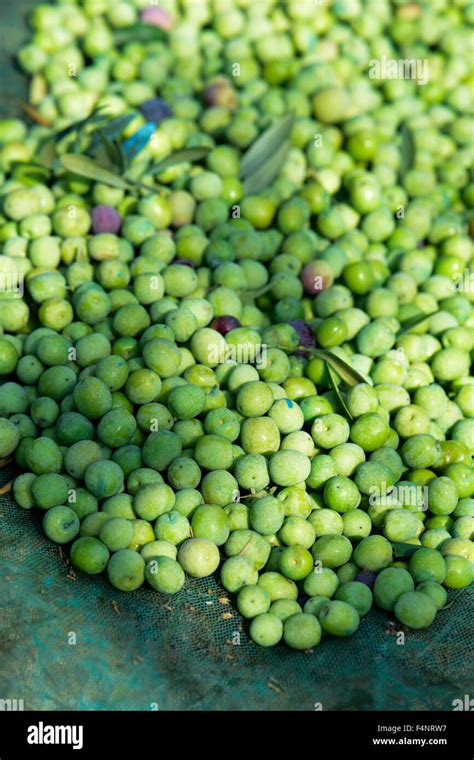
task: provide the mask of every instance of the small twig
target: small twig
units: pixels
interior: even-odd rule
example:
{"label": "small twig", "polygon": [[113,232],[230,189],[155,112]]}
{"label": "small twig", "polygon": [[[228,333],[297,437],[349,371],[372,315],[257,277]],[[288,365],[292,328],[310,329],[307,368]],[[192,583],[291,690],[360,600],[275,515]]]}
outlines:
{"label": "small twig", "polygon": [[63,561],[66,566],[70,566],[70,564],[71,564],[67,555],[63,550],[61,546],[58,548],[60,559]]}
{"label": "small twig", "polygon": [[2,487],[0,489],[0,495],[6,494],[7,493],[11,491],[13,486],[13,480],[12,480],[6,484]]}
{"label": "small twig", "polygon": [[28,103],[21,100],[20,99],[19,104],[24,113],[33,121],[45,127],[51,127],[52,125],[50,121],[45,117],[36,109]]}
{"label": "small twig", "polygon": [[284,691],[272,677],[267,683],[267,686],[274,691],[279,694],[284,694],[285,692]]}

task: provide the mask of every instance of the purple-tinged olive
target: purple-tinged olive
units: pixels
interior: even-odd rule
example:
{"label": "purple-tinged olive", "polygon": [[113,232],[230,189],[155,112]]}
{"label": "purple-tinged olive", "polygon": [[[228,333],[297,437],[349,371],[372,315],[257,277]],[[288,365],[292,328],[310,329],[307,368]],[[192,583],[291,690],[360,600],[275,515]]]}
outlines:
{"label": "purple-tinged olive", "polygon": [[375,572],[367,570],[362,570],[358,572],[358,573],[355,579],[358,582],[364,583],[366,585],[370,588],[373,588],[377,575]]}
{"label": "purple-tinged olive", "polygon": [[237,104],[237,98],[236,93],[230,81],[224,77],[219,77],[207,86],[204,92],[204,99],[207,105],[221,107],[233,110]]}
{"label": "purple-tinged olive", "polygon": [[241,326],[239,320],[232,316],[227,315],[221,316],[214,319],[210,326],[222,335],[223,335],[232,330]]}
{"label": "purple-tinged olive", "polygon": [[333,283],[334,277],[331,267],[327,262],[321,260],[308,263],[303,269],[300,276],[305,292],[309,295],[316,295],[330,287]]}
{"label": "purple-tinged olive", "polygon": [[108,233],[117,234],[120,229],[122,221],[120,216],[116,209],[108,205],[103,204],[95,207],[92,211],[92,229],[95,234],[104,233]]}
{"label": "purple-tinged olive", "polygon": [[178,258],[173,261],[173,264],[188,266],[188,267],[193,268],[195,267],[195,263],[189,259],[187,258]]}
{"label": "purple-tinged olive", "polygon": [[168,104],[163,100],[159,98],[155,98],[144,101],[141,105],[140,109],[147,122],[153,122],[157,125],[161,123],[165,119],[171,117],[173,114],[172,110]]}
{"label": "purple-tinged olive", "polygon": [[309,325],[303,320],[290,320],[289,323],[295,330],[299,336],[299,340],[300,346],[307,348],[314,348],[316,344],[315,341],[315,337]]}
{"label": "purple-tinged olive", "polygon": [[141,14],[141,20],[166,31],[170,31],[174,25],[169,14],[161,8],[157,6],[152,6],[144,9]]}

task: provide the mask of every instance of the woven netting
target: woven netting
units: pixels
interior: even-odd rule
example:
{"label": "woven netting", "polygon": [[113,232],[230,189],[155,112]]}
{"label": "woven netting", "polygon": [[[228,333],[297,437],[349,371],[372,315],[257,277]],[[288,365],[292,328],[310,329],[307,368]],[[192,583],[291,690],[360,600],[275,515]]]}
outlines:
{"label": "woven netting", "polygon": [[[323,640],[319,647],[308,653],[292,651],[282,644],[266,651],[249,640],[248,625],[235,610],[233,601],[213,577],[198,581],[188,580],[182,592],[169,598],[145,587],[128,595],[111,587],[105,576],[90,577],[72,572],[67,551],[51,544],[42,532],[40,510],[24,511],[6,494],[0,500],[1,644],[0,697],[23,699],[25,709],[210,710],[310,710],[321,709],[402,710],[453,710],[452,702],[473,690],[472,632],[474,628],[473,592],[449,592],[448,608],[438,614],[434,624],[426,631],[405,631],[405,637],[399,635],[400,626],[386,613],[373,609],[352,638]],[[15,473],[2,470],[3,484]]]}
{"label": "woven netting", "polygon": [[[248,624],[236,613],[233,601],[213,577],[196,582],[188,578],[183,592],[168,598],[145,587],[128,595],[111,587],[105,576],[92,577],[73,573],[67,559],[68,551],[51,544],[42,532],[40,510],[23,511],[8,493],[0,498],[0,699],[23,699],[25,709],[253,710],[376,709],[452,710],[453,699],[461,699],[473,690],[472,632],[474,628],[474,591],[449,592],[448,607],[427,631],[405,631],[404,644],[392,617],[374,608],[362,621],[358,632],[350,639],[327,639],[310,653],[294,652],[282,644],[267,651],[253,644],[248,635]],[[14,53],[25,31],[20,29],[18,9],[35,6],[34,0],[19,0],[1,9],[9,33],[4,45]],[[3,62],[5,91],[13,79],[13,67]],[[0,485],[10,480],[15,473],[6,469],[0,471]],[[19,93],[10,85],[15,104]]]}

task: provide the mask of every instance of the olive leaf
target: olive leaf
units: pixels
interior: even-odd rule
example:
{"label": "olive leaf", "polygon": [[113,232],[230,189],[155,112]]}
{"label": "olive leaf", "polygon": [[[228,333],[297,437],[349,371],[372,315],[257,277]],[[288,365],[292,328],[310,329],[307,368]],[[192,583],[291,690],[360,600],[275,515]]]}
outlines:
{"label": "olive leaf", "polygon": [[339,388],[336,377],[335,373],[331,366],[328,363],[326,364],[330,381],[332,388],[336,395],[339,403],[342,409],[350,420],[353,420],[353,417],[350,412],[346,402]]}
{"label": "olive leaf", "polygon": [[403,122],[400,127],[401,147],[401,156],[399,172],[402,179],[408,171],[414,166],[416,150],[413,135],[407,124]]}
{"label": "olive leaf", "polygon": [[128,167],[128,160],[123,148],[123,146],[120,140],[114,138],[111,143],[115,146],[117,157],[117,165],[120,172],[125,172]]}
{"label": "olive leaf", "polygon": [[251,173],[245,178],[243,187],[245,193],[251,194],[255,194],[269,186],[278,175],[285,161],[290,145],[290,141],[285,139],[272,155],[261,166]]}
{"label": "olive leaf", "polygon": [[408,557],[415,553],[420,547],[418,545],[396,542],[391,542],[395,557],[400,558]]}
{"label": "olive leaf", "polygon": [[437,312],[431,312],[427,314],[425,313],[418,314],[405,322],[403,324],[397,333],[396,336],[397,339],[417,326],[435,314]]}
{"label": "olive leaf", "polygon": [[77,151],[79,147],[79,136],[83,128],[89,124],[102,121],[108,117],[101,113],[103,106],[94,109],[87,117],[72,123],[60,130],[55,132],[51,132],[40,141],[37,152],[37,156],[41,163],[50,168],[57,158],[56,145],[62,140],[69,135],[75,134],[75,141],[72,150]]}
{"label": "olive leaf", "polygon": [[325,349],[309,348],[303,348],[312,355],[323,360],[348,386],[353,386],[362,383],[367,384],[367,380],[352,367],[338,356]]}
{"label": "olive leaf", "polygon": [[147,170],[147,175],[156,175],[177,164],[187,162],[195,162],[206,156],[211,148],[204,146],[201,147],[197,147],[185,149],[178,151],[164,159]]}
{"label": "olive leaf", "polygon": [[78,133],[88,124],[99,122],[107,118],[102,112],[104,107],[102,106],[96,108],[86,117],[70,124],[58,131],[52,132],[43,138],[40,144],[40,148],[47,143],[51,141],[57,143],[64,139],[67,136],[73,133]]}
{"label": "olive leaf", "polygon": [[45,117],[35,108],[30,104],[20,100],[19,104],[24,113],[33,121],[42,126],[46,127],[50,127],[51,125],[50,121]]}
{"label": "olive leaf", "polygon": [[[136,118],[137,114],[134,112],[132,113],[128,113],[110,120],[104,125],[100,127],[100,131],[104,133],[107,138],[112,139],[119,137],[129,124]],[[92,137],[89,149],[92,151],[97,148],[101,141],[99,134],[98,135],[99,129],[92,131]]]}
{"label": "olive leaf", "polygon": [[41,183],[45,183],[49,178],[51,173],[49,168],[40,164],[29,162],[25,163],[15,162],[12,167],[12,174],[15,179],[25,185],[31,185]]}
{"label": "olive leaf", "polygon": [[80,120],[69,125],[58,132],[52,134],[48,139],[53,139],[58,142],[68,135],[75,132],[80,132],[86,125],[96,123],[108,118],[103,112],[104,106],[99,106],[92,111],[88,116]]}
{"label": "olive leaf", "polygon": [[242,157],[240,165],[240,178],[245,179],[256,172],[263,170],[267,162],[271,162],[277,152],[279,152],[283,143],[288,140],[294,123],[294,114],[291,112],[285,116],[267,129],[255,140]]}
{"label": "olive leaf", "polygon": [[243,292],[240,297],[245,300],[254,300],[265,294],[273,288],[274,284],[270,282],[264,285],[259,288],[255,289],[248,289]]}
{"label": "olive leaf", "polygon": [[102,163],[102,159],[104,160],[104,164],[108,164],[110,168],[116,168],[116,155],[114,147],[110,140],[103,134],[101,130],[98,130],[98,134],[103,151],[99,150],[99,157],[96,153],[96,159],[99,158],[99,163]]}
{"label": "olive leaf", "polygon": [[140,42],[145,43],[149,42],[165,40],[166,36],[162,29],[153,25],[144,23],[136,23],[136,24],[121,30],[114,32],[114,41],[116,45],[122,45],[131,42]]}
{"label": "olive leaf", "polygon": [[[104,167],[99,163],[88,157],[70,153],[66,153],[60,157],[60,163],[66,170],[83,177],[114,187],[125,190],[133,190],[135,185],[142,186],[128,181]],[[148,186],[146,189],[151,190]]]}
{"label": "olive leaf", "polygon": [[120,173],[125,171],[127,164],[127,159],[122,146],[118,140],[111,140],[100,128],[98,131],[100,140],[103,146],[108,159],[112,167],[116,168]]}

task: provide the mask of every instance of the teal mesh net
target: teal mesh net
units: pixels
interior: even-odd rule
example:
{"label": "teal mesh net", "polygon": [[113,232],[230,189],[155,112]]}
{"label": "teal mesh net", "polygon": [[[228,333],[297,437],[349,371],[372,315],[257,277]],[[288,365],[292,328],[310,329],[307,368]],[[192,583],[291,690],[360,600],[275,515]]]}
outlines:
{"label": "teal mesh net", "polygon": [[[452,702],[473,691],[472,635],[474,616],[473,591],[449,592],[448,608],[438,614],[434,624],[427,631],[408,631],[400,637],[400,625],[386,613],[373,609],[351,639],[326,639],[310,653],[294,652],[282,644],[268,651],[257,646],[248,637],[248,625],[235,610],[234,602],[214,578],[187,582],[182,592],[169,598],[145,587],[129,594],[115,590],[105,578],[75,574],[67,559],[68,551],[51,544],[42,532],[40,510],[29,512],[18,507],[9,493],[0,497],[1,628],[0,697],[23,699],[25,709],[210,710],[351,710],[452,710]],[[13,472],[2,470],[2,484],[11,479]]]}
{"label": "teal mesh net", "polygon": [[[23,511],[8,493],[0,497],[0,699],[23,699],[25,709],[150,710],[332,710],[452,710],[452,702],[473,691],[472,632],[474,628],[474,591],[449,592],[448,608],[440,613],[428,631],[405,631],[404,643],[393,617],[374,608],[362,621],[358,632],[350,639],[328,639],[310,653],[294,652],[282,644],[266,651],[249,640],[248,625],[235,610],[233,601],[214,578],[187,581],[182,593],[166,598],[146,587],[127,595],[111,587],[105,576],[91,577],[74,573],[67,560],[68,551],[50,543],[41,529],[41,513]],[[17,99],[26,96],[25,82],[19,78],[9,58],[28,35],[20,17],[35,5],[37,0],[21,0],[2,8],[2,19],[8,31],[0,63],[4,92],[2,113],[17,116]],[[0,487],[14,476],[11,469],[0,470]]]}

